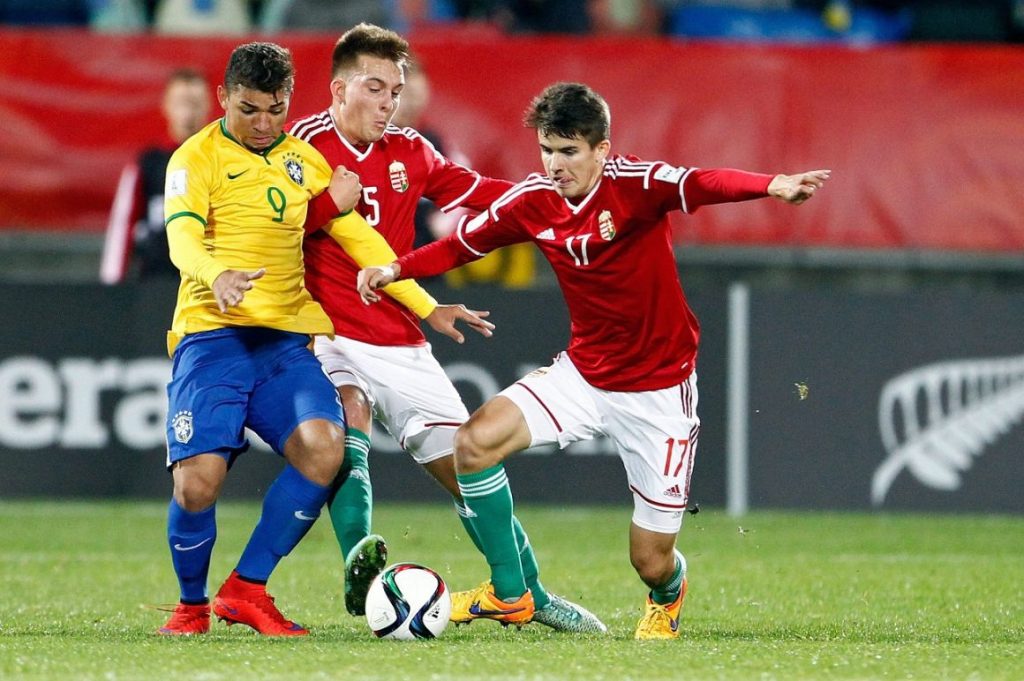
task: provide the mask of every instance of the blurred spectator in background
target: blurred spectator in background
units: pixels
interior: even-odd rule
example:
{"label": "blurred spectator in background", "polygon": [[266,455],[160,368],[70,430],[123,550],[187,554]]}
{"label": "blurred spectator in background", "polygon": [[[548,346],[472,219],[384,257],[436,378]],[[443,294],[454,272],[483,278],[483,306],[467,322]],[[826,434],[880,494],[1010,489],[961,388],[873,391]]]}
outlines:
{"label": "blurred spectator in background", "polygon": [[590,32],[590,24],[587,9],[588,0],[453,0],[456,15],[462,19],[491,21],[510,32],[536,32],[581,34]]}
{"label": "blurred spectator in background", "polygon": [[145,11],[139,0],[0,0],[0,24],[39,26],[73,25],[88,26],[94,30],[108,32],[142,31],[147,28],[148,22]]}
{"label": "blurred spectator in background", "polygon": [[383,27],[392,28],[399,24],[396,4],[397,0],[266,0],[260,15],[259,26],[260,30],[266,33],[274,33],[282,30],[343,31],[361,22],[366,22]]}
{"label": "blurred spectator in background", "polygon": [[974,0],[967,2],[952,0],[657,0],[664,10],[664,30],[669,34],[689,37],[736,40],[788,42],[841,42],[861,45],[897,41],[1002,41],[1019,39],[1024,21],[1024,0]]}
{"label": "blurred spectator in background", "polygon": [[654,0],[588,0],[588,7],[592,32],[596,34],[657,34],[661,32],[662,24],[662,6]]}
{"label": "blurred spectator in background", "polygon": [[31,26],[62,25],[87,25],[90,20],[90,10],[87,0],[0,0],[0,23]]}
{"label": "blurred spectator in background", "polygon": [[90,27],[97,32],[120,33],[143,31],[148,28],[149,22],[143,5],[137,0],[88,0],[91,10]]}
{"label": "blurred spectator in background", "polygon": [[513,19],[510,30],[518,32],[544,32],[570,34],[588,33],[591,29],[587,7],[587,0],[508,0],[505,4]]}
{"label": "blurred spectator in background", "polygon": [[1024,22],[1024,3],[1020,0],[972,0],[968,2],[948,0],[861,0],[855,6],[862,4],[892,11],[904,10],[912,17],[908,40],[972,42],[986,42],[1019,39]]}
{"label": "blurred spectator in background", "polygon": [[248,33],[252,25],[247,0],[157,0],[153,25],[154,32],[165,34],[198,35],[238,35]]}
{"label": "blurred spectator in background", "polygon": [[162,104],[162,111],[167,123],[166,138],[158,144],[143,150],[136,161],[125,167],[120,178],[108,222],[100,268],[100,278],[103,283],[116,284],[135,276],[142,278],[179,276],[178,269],[170,262],[164,222],[163,201],[166,166],[172,154],[182,142],[202,128],[208,122],[211,105],[209,84],[199,72],[191,69],[181,69],[172,73],[166,82]]}

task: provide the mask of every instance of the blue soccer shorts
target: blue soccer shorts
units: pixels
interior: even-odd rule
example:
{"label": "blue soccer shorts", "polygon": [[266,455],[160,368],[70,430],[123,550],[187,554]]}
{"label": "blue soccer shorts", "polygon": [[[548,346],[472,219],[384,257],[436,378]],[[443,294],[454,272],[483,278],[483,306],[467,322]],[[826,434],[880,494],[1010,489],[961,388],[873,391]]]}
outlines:
{"label": "blue soccer shorts", "polygon": [[337,394],[320,363],[308,348],[309,336],[264,328],[232,327],[187,335],[177,347],[173,358],[172,379],[168,386],[167,465],[203,453],[218,453],[230,462],[249,447],[243,429],[248,426],[279,454],[283,454],[285,442],[299,424],[310,419],[325,419],[345,428],[343,411]]}

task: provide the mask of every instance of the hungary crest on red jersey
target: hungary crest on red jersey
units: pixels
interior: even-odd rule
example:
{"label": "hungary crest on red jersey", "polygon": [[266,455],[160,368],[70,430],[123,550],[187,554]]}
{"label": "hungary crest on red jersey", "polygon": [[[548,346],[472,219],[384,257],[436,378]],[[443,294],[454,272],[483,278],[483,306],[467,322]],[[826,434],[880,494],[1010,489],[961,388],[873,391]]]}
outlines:
{"label": "hungary crest on red jersey", "polygon": [[605,241],[610,241],[616,236],[616,229],[610,211],[605,210],[600,213],[598,218],[600,235]]}
{"label": "hungary crest on red jersey", "polygon": [[399,161],[394,161],[389,166],[389,176],[392,188],[395,192],[403,193],[408,189],[409,185],[408,177],[405,165]]}

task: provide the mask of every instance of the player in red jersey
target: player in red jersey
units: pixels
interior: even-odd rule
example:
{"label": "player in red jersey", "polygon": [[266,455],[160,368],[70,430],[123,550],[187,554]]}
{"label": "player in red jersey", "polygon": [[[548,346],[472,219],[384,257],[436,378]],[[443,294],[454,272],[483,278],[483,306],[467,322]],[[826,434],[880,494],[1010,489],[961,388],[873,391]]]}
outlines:
{"label": "player in red jersey", "polygon": [[699,431],[695,363],[700,326],[686,302],[678,277],[667,216],[673,209],[691,213],[705,205],[772,196],[796,205],[813,196],[830,176],[828,169],[790,175],[766,175],[727,169],[697,169],[610,155],[610,115],[605,101],[584,84],[560,83],[547,88],[532,104],[525,122],[537,130],[545,174],[533,174],[447,238],[409,253],[390,265],[360,271],[359,291],[369,303],[380,297],[373,290],[396,279],[430,276],[480,257],[499,246],[534,241],[551,264],[567,302],[571,325],[570,347],[551,364],[528,375],[483,405],[457,432],[455,442],[457,479],[491,568],[491,580],[474,590],[453,595],[453,612],[463,608],[476,617],[522,622],[531,607],[529,590],[515,559],[515,544],[508,527],[513,502],[502,463],[511,453],[540,444],[566,445],[603,434],[616,442],[635,502],[630,533],[630,561],[651,592],[634,636],[639,639],[675,638],[686,585],[686,562],[675,546],[685,508]]}
{"label": "player in red jersey", "polygon": [[[305,242],[306,285],[334,322],[336,338],[315,342],[315,351],[337,388],[345,408],[348,426],[343,474],[328,507],[346,563],[346,606],[351,614],[363,614],[368,585],[386,562],[386,546],[380,536],[369,534],[372,494],[367,463],[371,419],[374,414],[407,452],[452,494],[457,509],[472,538],[476,541],[456,482],[452,453],[455,429],[470,416],[454,387],[433,355],[414,314],[390,298],[366,308],[353,286],[359,267],[332,240],[313,233]],[[447,212],[461,207],[482,211],[511,187],[509,182],[484,177],[443,157],[416,129],[390,126],[403,89],[409,45],[396,32],[362,23],[341,36],[333,51],[332,104],[327,110],[293,123],[291,133],[316,147],[332,165],[343,165],[359,175],[364,194],[357,209],[400,256],[413,249],[415,208],[422,197],[430,200]],[[518,561],[538,601],[539,620],[559,630],[604,632],[604,625],[584,609],[547,592],[539,581],[537,563],[522,527],[513,517]],[[481,320],[470,317],[466,320],[480,328]],[[462,306],[439,306],[441,311]]]}

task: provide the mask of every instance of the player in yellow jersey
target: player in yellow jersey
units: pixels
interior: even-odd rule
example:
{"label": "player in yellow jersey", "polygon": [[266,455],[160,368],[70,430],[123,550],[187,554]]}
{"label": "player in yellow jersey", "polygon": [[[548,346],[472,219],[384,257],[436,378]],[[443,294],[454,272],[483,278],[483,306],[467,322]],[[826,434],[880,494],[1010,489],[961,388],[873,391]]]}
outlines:
{"label": "player in yellow jersey", "polygon": [[[357,260],[380,261],[380,252],[393,253],[380,236],[352,211],[361,190],[357,177],[341,167],[333,172],[315,148],[283,132],[295,76],[289,51],[270,43],[249,43],[234,49],[217,95],[226,115],[187,140],[168,162],[165,211],[171,259],[183,275],[167,347],[173,358],[172,379],[168,387],[168,462],[175,485],[168,516],[168,541],[182,596],[171,618],[158,632],[166,635],[199,634],[209,630],[210,607],[205,586],[216,533],[215,503],[232,460],[248,448],[243,429],[248,426],[285,458],[286,467],[266,492],[260,519],[237,565],[214,599],[213,613],[229,623],[243,623],[266,635],[304,635],[309,631],[280,614],[264,587],[277,562],[295,547],[318,516],[342,463],[345,421],[337,395],[308,346],[311,334],[332,334],[332,323],[304,287],[302,252],[304,225],[330,221],[323,228]],[[461,306],[439,306],[416,284],[389,292],[448,335],[458,335],[452,324],[460,318],[487,335],[491,326]]]}

